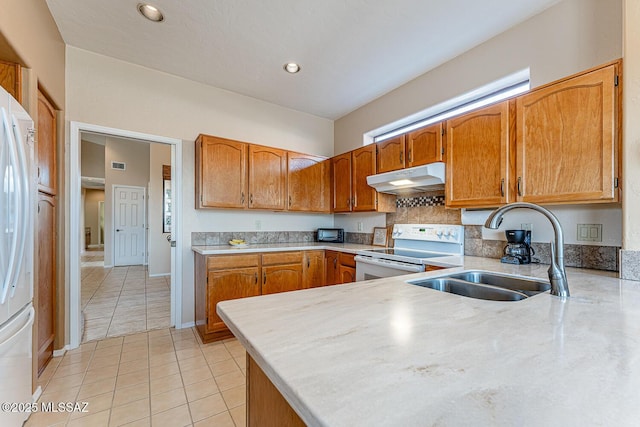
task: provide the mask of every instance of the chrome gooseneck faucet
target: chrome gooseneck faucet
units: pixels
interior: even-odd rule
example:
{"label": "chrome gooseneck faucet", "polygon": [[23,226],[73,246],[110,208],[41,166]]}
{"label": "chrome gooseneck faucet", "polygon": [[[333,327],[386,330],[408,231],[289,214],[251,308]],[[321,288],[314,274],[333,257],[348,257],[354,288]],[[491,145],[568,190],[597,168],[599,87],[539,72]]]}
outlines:
{"label": "chrome gooseneck faucet", "polygon": [[565,298],[570,296],[569,291],[564,264],[563,247],[564,240],[562,227],[555,215],[548,210],[538,205],[524,202],[516,202],[501,207],[492,212],[485,223],[485,228],[498,229],[505,213],[513,209],[524,208],[530,209],[542,213],[551,223],[553,227],[555,237],[553,242],[551,242],[551,264],[548,270],[548,273],[551,286],[551,294]]}

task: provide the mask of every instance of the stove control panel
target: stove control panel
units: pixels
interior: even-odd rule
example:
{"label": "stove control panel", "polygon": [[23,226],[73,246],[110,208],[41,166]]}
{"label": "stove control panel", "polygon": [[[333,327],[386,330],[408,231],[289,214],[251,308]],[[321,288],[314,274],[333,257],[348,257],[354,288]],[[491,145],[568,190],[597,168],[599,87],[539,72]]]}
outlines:
{"label": "stove control panel", "polygon": [[438,224],[395,224],[393,230],[392,237],[397,240],[414,240],[440,242],[457,243],[464,243],[464,227],[460,225]]}

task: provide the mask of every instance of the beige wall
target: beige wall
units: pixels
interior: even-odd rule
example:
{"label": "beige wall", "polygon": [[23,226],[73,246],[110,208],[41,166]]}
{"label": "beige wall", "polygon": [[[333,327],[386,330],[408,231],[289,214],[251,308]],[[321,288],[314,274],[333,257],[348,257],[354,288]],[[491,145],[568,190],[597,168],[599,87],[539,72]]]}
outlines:
{"label": "beige wall", "polygon": [[[99,241],[99,203],[100,201],[104,202],[105,194],[105,190],[87,189],[85,190],[84,205],[84,227],[89,227],[91,230],[91,240],[84,244],[94,245],[98,245]],[[84,236],[84,229],[83,234]]]}
{"label": "beige wall", "polygon": [[[65,45],[45,1],[41,0],[2,0],[0,19],[0,32],[12,49],[23,65],[33,70],[33,75],[48,94],[58,109],[64,109],[65,99]],[[35,103],[25,108],[34,116],[35,116]],[[12,60],[10,52],[0,52],[0,57],[7,57]],[[33,93],[28,96],[33,100],[35,95],[35,85],[33,85]]]}
{"label": "beige wall", "polygon": [[625,48],[624,69],[624,95],[623,100],[624,122],[623,129],[624,141],[623,168],[624,172],[623,199],[624,208],[623,227],[623,245],[625,249],[640,251],[640,217],[638,213],[640,209],[640,167],[640,126],[637,121],[640,115],[640,3],[636,0],[625,0],[624,41]]}
{"label": "beige wall", "polygon": [[[147,188],[149,180],[149,163],[150,149],[148,143],[117,138],[107,137],[105,148],[105,233],[104,260],[105,266],[113,266],[113,232],[112,228],[113,220],[113,187],[116,185],[122,185],[142,187]],[[126,170],[115,170],[111,168],[111,161],[126,162]]]}
{"label": "beige wall", "polygon": [[105,146],[103,145],[93,143],[83,140],[81,144],[81,175],[87,177],[92,177],[105,178]]}
{"label": "beige wall", "polygon": [[168,275],[171,271],[171,261],[170,242],[166,240],[169,233],[163,233],[163,182],[162,169],[163,165],[171,165],[171,145],[154,143],[150,145],[150,167],[148,208],[148,272],[150,276],[161,275]]}
{"label": "beige wall", "polygon": [[564,0],[551,8],[385,95],[336,121],[335,126],[335,153],[339,154],[361,146],[363,142],[363,134],[463,94],[520,70],[530,67],[531,83],[534,87],[603,63],[622,57],[621,28],[622,16],[620,0]]}
{"label": "beige wall", "polygon": [[181,139],[183,185],[182,189],[183,231],[177,253],[183,260],[182,293],[183,324],[194,321],[193,279],[193,253],[191,249],[191,233],[195,231],[257,231],[256,221],[260,221],[262,230],[313,230],[318,227],[333,225],[333,216],[245,211],[194,210],[194,141],[199,133],[205,133],[308,153],[329,156],[333,154],[333,121],[281,107],[251,98],[71,47],[67,47],[67,120],[81,122]]}

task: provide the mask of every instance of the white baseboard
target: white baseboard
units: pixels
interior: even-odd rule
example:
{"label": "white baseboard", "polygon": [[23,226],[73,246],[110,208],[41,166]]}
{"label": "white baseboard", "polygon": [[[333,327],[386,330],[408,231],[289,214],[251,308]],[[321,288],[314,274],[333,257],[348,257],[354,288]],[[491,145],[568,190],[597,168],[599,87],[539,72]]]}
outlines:
{"label": "white baseboard", "polygon": [[190,328],[195,326],[195,321],[191,321],[193,322],[187,322],[182,324],[178,326],[176,326],[176,329],[181,329]]}
{"label": "white baseboard", "polygon": [[90,248],[103,248],[104,245],[100,244],[91,244],[87,246]]}
{"label": "white baseboard", "polygon": [[105,263],[104,267],[105,269],[108,268],[113,268],[113,265],[109,264],[111,265],[106,265]]}
{"label": "white baseboard", "polygon": [[164,277],[171,276],[171,273],[160,273],[156,274],[149,274],[149,277]]}
{"label": "white baseboard", "polygon": [[42,387],[38,385],[32,396],[33,402],[37,402],[37,401],[40,397],[42,394]]}
{"label": "white baseboard", "polygon": [[53,353],[53,357],[59,357],[64,355],[68,349],[66,345],[61,349],[56,350],[54,349]]}

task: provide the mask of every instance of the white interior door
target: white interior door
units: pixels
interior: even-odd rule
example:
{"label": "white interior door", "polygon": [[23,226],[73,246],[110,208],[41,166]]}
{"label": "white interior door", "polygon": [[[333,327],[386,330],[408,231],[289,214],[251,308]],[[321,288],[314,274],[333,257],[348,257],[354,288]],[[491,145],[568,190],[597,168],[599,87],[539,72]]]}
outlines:
{"label": "white interior door", "polygon": [[145,214],[145,189],[142,187],[120,186],[114,186],[113,197],[114,214],[113,218],[114,230],[114,266],[136,265],[140,265],[144,263],[145,251],[145,226],[144,222]]}

